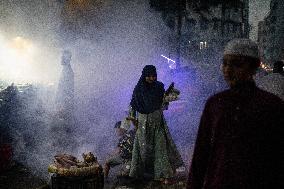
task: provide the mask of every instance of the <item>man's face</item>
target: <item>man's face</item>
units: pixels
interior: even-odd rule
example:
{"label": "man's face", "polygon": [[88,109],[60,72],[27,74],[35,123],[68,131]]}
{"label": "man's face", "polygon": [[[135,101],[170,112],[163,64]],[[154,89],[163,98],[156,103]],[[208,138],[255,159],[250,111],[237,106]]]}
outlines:
{"label": "man's face", "polygon": [[225,57],[224,55],[224,60],[223,62],[222,69],[225,81],[232,87],[236,85],[236,84],[240,82],[245,81],[252,79],[253,73],[250,67],[249,68],[249,63],[242,61],[244,60],[240,58],[235,56],[226,55]]}
{"label": "man's face", "polygon": [[156,81],[157,79],[157,77],[153,75],[149,75],[151,76],[146,76],[145,81],[146,79],[146,82],[151,84],[152,83]]}

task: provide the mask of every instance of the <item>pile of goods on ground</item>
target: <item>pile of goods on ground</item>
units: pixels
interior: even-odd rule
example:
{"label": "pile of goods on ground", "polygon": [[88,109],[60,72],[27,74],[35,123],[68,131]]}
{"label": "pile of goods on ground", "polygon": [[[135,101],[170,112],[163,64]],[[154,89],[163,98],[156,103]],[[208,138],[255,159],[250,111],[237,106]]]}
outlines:
{"label": "pile of goods on ground", "polygon": [[97,175],[99,176],[103,173],[102,168],[99,164],[96,157],[90,152],[86,154],[82,154],[84,160],[82,161],[79,160],[75,157],[71,155],[67,154],[59,154],[54,156],[54,163],[50,164],[48,168],[48,172],[57,174],[60,176],[82,176]]}

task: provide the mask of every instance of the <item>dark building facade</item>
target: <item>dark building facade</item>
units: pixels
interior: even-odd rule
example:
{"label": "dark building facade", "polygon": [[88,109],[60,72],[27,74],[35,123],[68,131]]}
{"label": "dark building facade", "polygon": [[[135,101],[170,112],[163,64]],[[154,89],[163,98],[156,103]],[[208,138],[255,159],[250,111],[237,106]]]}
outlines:
{"label": "dark building facade", "polygon": [[261,56],[264,63],[269,65],[272,66],[275,61],[280,60],[284,60],[284,1],[280,0],[271,0],[270,7],[270,11],[268,15],[264,18],[264,21],[261,21],[258,25],[258,43],[260,47]]}
{"label": "dark building facade", "polygon": [[268,43],[267,36],[268,29],[267,24],[265,21],[260,21],[258,24],[258,29],[257,40],[259,47],[260,54],[261,60],[263,63],[266,62],[266,58],[265,57],[264,52],[267,47]]}
{"label": "dark building facade", "polygon": [[181,62],[181,67],[191,64],[198,66],[205,67],[219,66],[217,62],[216,64],[210,62],[220,59],[225,45],[229,41],[234,38],[249,38],[249,0],[231,0],[227,1],[215,0],[208,1],[202,0],[197,0],[175,1],[178,3],[172,4],[168,3],[168,1],[150,0],[152,6],[162,12],[162,16],[165,22],[172,30],[172,34],[169,38],[170,50],[171,58],[176,59],[180,56]]}
{"label": "dark building facade", "polygon": [[[242,1],[189,1],[187,4],[185,17],[183,23],[181,47],[182,45],[182,55],[188,59],[192,60],[198,64],[201,63],[207,63],[220,58],[224,47],[227,42],[234,38],[249,38],[248,12],[249,0],[244,0]],[[208,66],[215,66],[211,64]]]}

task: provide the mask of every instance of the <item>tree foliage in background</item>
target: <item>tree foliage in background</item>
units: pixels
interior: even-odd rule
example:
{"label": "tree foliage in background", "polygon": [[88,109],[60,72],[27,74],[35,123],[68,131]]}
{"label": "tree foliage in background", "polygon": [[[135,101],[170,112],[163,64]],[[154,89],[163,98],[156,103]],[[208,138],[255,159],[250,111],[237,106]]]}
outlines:
{"label": "tree foliage in background", "polygon": [[178,14],[186,9],[186,4],[192,5],[195,9],[196,11],[205,10],[209,10],[207,9],[211,6],[216,6],[220,4],[224,5],[222,6],[234,7],[238,7],[243,6],[243,1],[241,0],[225,0],[227,1],[219,0],[150,0],[150,5],[154,10],[162,12],[164,14]]}
{"label": "tree foliage in background", "polygon": [[185,10],[186,4],[186,0],[150,0],[150,6],[154,9],[158,11],[168,12],[169,13],[177,13],[182,10]]}
{"label": "tree foliage in background", "polygon": [[186,0],[150,0],[150,7],[155,10],[159,12],[161,12],[163,20],[165,21],[166,25],[172,29],[174,28],[176,24],[175,22],[176,18],[183,16],[185,12],[186,6]]}
{"label": "tree foliage in background", "polygon": [[245,4],[243,4],[243,0],[225,0],[227,1],[219,0],[201,0],[197,1],[187,1],[190,2],[195,5],[193,6],[198,9],[196,10],[207,10],[212,6],[216,6],[221,4],[222,6],[229,7],[233,7],[238,8],[236,7],[241,7]]}

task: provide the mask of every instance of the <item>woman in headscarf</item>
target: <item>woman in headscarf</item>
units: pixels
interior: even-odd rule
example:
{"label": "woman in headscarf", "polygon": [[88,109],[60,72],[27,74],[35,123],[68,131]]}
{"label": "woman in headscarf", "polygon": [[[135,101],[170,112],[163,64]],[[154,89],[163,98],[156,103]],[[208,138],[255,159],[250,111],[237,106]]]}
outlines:
{"label": "woman in headscarf", "polygon": [[130,114],[135,117],[137,111],[138,128],[136,133],[132,155],[131,167],[129,176],[136,178],[148,178],[161,181],[166,184],[168,183],[168,179],[173,177],[177,168],[183,166],[184,166],[182,159],[174,143],[170,134],[164,118],[162,109],[164,93],[165,93],[164,86],[162,82],[157,81],[157,74],[155,66],[151,65],[146,65],[142,71],[142,75],[134,89],[130,105]]}

